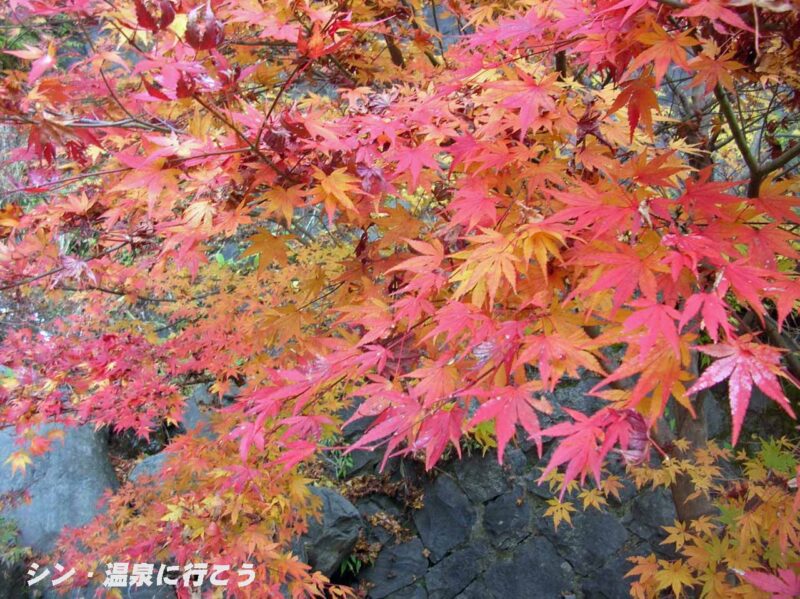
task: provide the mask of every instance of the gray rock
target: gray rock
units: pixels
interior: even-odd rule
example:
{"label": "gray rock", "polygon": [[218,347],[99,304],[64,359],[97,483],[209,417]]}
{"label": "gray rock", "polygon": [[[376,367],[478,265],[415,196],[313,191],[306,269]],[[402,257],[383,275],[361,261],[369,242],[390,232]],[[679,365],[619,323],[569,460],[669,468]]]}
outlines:
{"label": "gray rock", "polygon": [[[366,431],[370,425],[375,419],[374,417],[363,417],[347,424],[343,429],[343,435],[346,441],[354,441],[361,437]],[[346,418],[347,420],[347,415],[345,413]]]}
{"label": "gray rock", "polygon": [[609,468],[610,474],[618,476],[622,485],[618,492],[619,496],[618,500],[614,495],[609,495],[608,499],[610,505],[619,506],[627,504],[635,498],[640,493],[631,477],[625,474],[624,466],[620,467],[612,465]]}
{"label": "gray rock", "polygon": [[181,423],[186,432],[190,431],[197,430],[201,437],[213,440],[217,437],[210,428],[210,420],[209,415],[200,409],[200,405],[197,399],[193,395],[187,399],[182,415]]}
{"label": "gray rock", "polygon": [[632,579],[624,577],[634,564],[628,561],[625,556],[617,556],[612,559],[601,569],[592,573],[583,583],[582,588],[585,596],[594,598],[615,599],[630,596],[630,584]]}
{"label": "gray rock", "polygon": [[500,599],[532,598],[539,599],[560,599],[565,594],[572,590],[573,583],[570,579],[571,568],[558,554],[552,544],[545,537],[535,537],[515,547],[511,559],[497,561],[486,573],[484,577],[486,593],[485,597]]}
{"label": "gray rock", "polygon": [[529,492],[538,497],[546,500],[554,498],[559,492],[557,488],[554,494],[550,489],[549,483],[545,482],[540,484],[537,479],[527,480],[526,488]]}
{"label": "gray rock", "polygon": [[[50,553],[59,535],[64,527],[78,527],[88,523],[98,514],[98,501],[107,490],[116,489],[118,483],[107,454],[106,431],[96,432],[93,426],[64,429],[64,444],[56,440],[48,453],[33,458],[24,475],[18,472],[12,476],[8,464],[1,467],[8,469],[0,479],[0,494],[27,487],[31,496],[31,503],[16,506],[2,515],[16,521],[20,531],[21,543],[43,553]],[[15,447],[13,431],[1,430],[0,435],[0,465],[4,462],[8,455],[19,448]],[[53,429],[50,425],[43,432]]]}
{"label": "gray rock", "polygon": [[229,388],[227,392],[223,394],[223,400],[227,402],[231,402],[235,400],[246,391],[247,387],[247,381],[245,381],[240,385],[232,380],[230,383]]}
{"label": "gray rock", "polygon": [[632,501],[630,515],[634,522],[640,526],[636,533],[646,539],[650,539],[665,536],[662,526],[672,525],[677,517],[673,500],[669,491],[665,489],[657,489],[641,493]]}
{"label": "gray rock", "polygon": [[504,473],[497,460],[495,455],[487,454],[487,456],[471,456],[454,463],[453,472],[459,484],[470,500],[474,503],[483,503],[500,495],[509,489],[509,484]]}
{"label": "gray rock", "polygon": [[726,433],[730,428],[730,415],[723,409],[721,404],[713,394],[708,394],[703,403],[703,411],[706,424],[707,433],[709,438],[716,438],[721,436]]}
{"label": "gray rock", "polygon": [[470,546],[464,549],[455,551],[428,570],[425,576],[425,583],[429,599],[452,599],[470,585],[480,573],[482,558],[487,552],[487,547]]}
{"label": "gray rock", "polygon": [[416,585],[411,585],[390,594],[384,599],[428,599],[429,595],[425,588],[418,584]]}
{"label": "gray rock", "polygon": [[[562,381],[552,393],[546,394],[552,403],[555,409],[552,420],[563,420],[568,417],[562,408],[566,407],[580,411],[587,414],[593,413],[604,406],[604,402],[596,397],[588,395],[588,392],[601,380],[592,376],[587,376],[579,380],[571,379]],[[543,425],[552,421],[550,417],[542,417]]]}
{"label": "gray rock", "polygon": [[[472,583],[462,592],[456,595],[454,599],[486,599],[492,596],[486,586],[485,582],[481,579],[477,579]],[[510,597],[505,599],[511,599]]]}
{"label": "gray rock", "polygon": [[531,524],[531,507],[521,488],[517,488],[513,491],[504,494],[489,502],[485,507],[483,521],[484,528],[489,537],[491,544],[501,549],[508,549],[519,543],[533,532]]}
{"label": "gray rock", "polygon": [[630,513],[624,516],[621,521],[628,531],[643,541],[647,542],[654,537],[655,533],[652,529],[633,519]]}
{"label": "gray rock", "polygon": [[156,454],[146,457],[139,461],[130,472],[128,476],[128,481],[136,482],[145,477],[155,477],[159,475],[169,455],[164,452]]}
{"label": "gray rock", "polygon": [[383,495],[372,494],[367,497],[357,501],[356,506],[363,517],[371,516],[380,512],[384,512],[398,519],[403,519],[403,510],[393,498]]}
{"label": "gray rock", "polygon": [[475,520],[475,513],[467,497],[449,476],[442,475],[425,487],[423,498],[424,506],[413,514],[414,522],[425,547],[429,549],[433,563],[437,562],[468,537]]}
{"label": "gray rock", "polygon": [[508,446],[505,451],[503,468],[513,477],[519,477],[525,475],[528,471],[530,467],[530,463],[528,458],[525,453],[516,447]]}
{"label": "gray rock", "polygon": [[292,540],[291,545],[291,551],[294,556],[300,561],[304,563],[308,563],[308,556],[307,556],[303,537],[299,537]]}
{"label": "gray rock", "polygon": [[424,548],[421,541],[417,538],[402,544],[384,546],[373,564],[363,571],[363,579],[367,581],[373,585],[368,594],[369,599],[383,599],[402,589],[411,585],[423,577],[428,567],[428,561],[424,554]]}
{"label": "gray rock", "polygon": [[[748,406],[748,410],[753,414],[757,414],[761,415],[766,413],[773,402],[759,387],[754,385],[752,391],[751,397]],[[727,404],[727,401],[723,400],[723,404]]]}
{"label": "gray rock", "polygon": [[210,389],[210,385],[204,384],[199,384],[195,386],[190,397],[195,400],[198,404],[211,406],[215,405],[232,403],[244,390],[247,384],[246,382],[239,386],[233,379],[228,379],[228,390],[222,394],[221,398],[218,399],[216,394],[212,393]]}
{"label": "gray rock", "polygon": [[197,384],[193,389],[190,398],[196,402],[196,404],[209,406],[215,404],[215,396],[210,390],[209,385],[205,384]]}
{"label": "gray rock", "polygon": [[352,504],[339,494],[331,489],[320,487],[310,487],[310,491],[322,499],[322,508],[317,520],[312,519],[309,523],[309,529],[302,539],[308,562],[311,566],[328,576],[336,572],[339,565],[351,552],[357,540],[363,524],[360,514]]}
{"label": "gray rock", "polygon": [[376,471],[383,457],[382,451],[355,450],[348,454],[352,460],[352,464],[345,478],[351,478],[359,474],[368,474]]}
{"label": "gray rock", "polygon": [[[352,459],[353,463],[349,476],[375,471],[382,460],[384,453],[381,449],[372,451],[364,450],[357,450],[349,453]],[[357,419],[343,427],[342,433],[345,443],[353,443],[364,434],[369,426],[376,418],[369,416]],[[364,401],[364,397],[355,397],[348,406],[340,410],[337,415],[346,423],[356,412],[358,408]]]}
{"label": "gray rock", "polygon": [[[363,519],[367,520],[372,516],[380,513],[384,513],[395,518],[399,521],[403,521],[403,515],[400,509],[396,506],[392,500],[384,496],[374,496],[356,502],[356,507]],[[367,526],[367,539],[371,542],[375,541],[383,545],[392,542],[395,537],[393,533],[380,526]]]}
{"label": "gray rock", "polygon": [[622,548],[628,538],[628,533],[616,516],[591,508],[586,511],[578,511],[572,515],[573,527],[562,524],[556,532],[550,520],[546,519],[549,527],[543,521],[542,526],[544,533],[564,558],[568,558],[579,574],[588,575],[598,570],[618,551]]}

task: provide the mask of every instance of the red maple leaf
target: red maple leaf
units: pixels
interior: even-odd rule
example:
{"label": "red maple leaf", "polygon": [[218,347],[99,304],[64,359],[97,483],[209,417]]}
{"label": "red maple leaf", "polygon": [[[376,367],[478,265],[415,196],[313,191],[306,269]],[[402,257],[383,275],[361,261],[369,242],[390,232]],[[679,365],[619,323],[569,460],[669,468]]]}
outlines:
{"label": "red maple leaf", "polygon": [[796,572],[788,568],[786,569],[779,569],[777,575],[772,573],[751,571],[745,572],[742,576],[745,581],[765,592],[771,593],[772,599],[791,599],[800,596],[800,575]]}
{"label": "red maple leaf", "polygon": [[465,413],[464,409],[454,405],[451,409],[439,411],[424,421],[416,438],[409,448],[413,450],[425,449],[425,467],[428,471],[434,466],[441,456],[449,441],[453,444],[460,459],[461,451],[459,442],[462,432],[462,426]]}
{"label": "red maple leaf", "polygon": [[564,407],[565,412],[574,419],[574,422],[562,422],[540,432],[541,436],[564,437],[552,455],[538,482],[542,482],[548,474],[562,464],[567,464],[560,497],[562,498],[570,482],[580,477],[580,483],[584,482],[587,474],[591,473],[596,483],[600,483],[602,465],[609,452],[618,444],[623,455],[630,450],[629,457],[637,459],[642,450],[641,438],[647,427],[641,415],[634,410],[617,410],[610,408],[602,409],[591,416]]}
{"label": "red maple leaf", "polygon": [[438,147],[429,142],[425,142],[415,147],[403,147],[399,148],[394,151],[394,158],[397,162],[395,171],[399,174],[409,173],[412,186],[416,188],[423,167],[426,167],[438,170],[438,164],[435,158],[435,154],[439,151]]}
{"label": "red maple leaf", "polygon": [[643,327],[646,331],[640,340],[641,356],[646,356],[655,343],[657,338],[661,336],[666,340],[672,348],[676,356],[680,353],[678,332],[676,328],[675,321],[679,319],[680,313],[668,305],[644,299],[631,301],[631,305],[641,308],[630,315],[623,324],[624,331],[632,331]]}
{"label": "red maple leaf", "polygon": [[686,300],[678,329],[682,329],[698,312],[701,314],[703,327],[715,343],[718,341],[720,328],[729,337],[733,334],[728,322],[727,305],[718,293],[698,293],[692,295]]}
{"label": "red maple leaf", "polygon": [[51,42],[46,51],[26,44],[26,50],[10,50],[2,51],[6,54],[12,55],[22,59],[32,61],[31,67],[28,76],[28,84],[32,85],[48,70],[52,68],[56,65],[56,61],[55,56],[56,52],[56,48],[55,44]]}
{"label": "red maple leaf", "polygon": [[498,460],[502,465],[505,446],[514,435],[517,423],[528,433],[530,439],[534,439],[540,456],[542,452],[542,433],[536,413],[536,409],[549,414],[551,410],[550,405],[546,400],[533,398],[530,385],[516,387],[509,386],[480,392],[470,391],[469,395],[489,397],[478,409],[470,421],[468,426],[472,427],[485,421],[494,419],[498,446]]}
{"label": "red maple leaf", "polygon": [[620,24],[624,24],[631,17],[648,5],[649,0],[622,0],[612,5],[612,6],[601,11],[597,14],[602,14],[625,8],[627,9]]}
{"label": "red maple leaf", "polygon": [[753,32],[751,27],[747,25],[737,13],[723,6],[723,3],[718,0],[700,0],[689,7],[677,13],[677,16],[684,17],[701,17],[709,19],[713,24],[714,28],[721,33],[726,33],[725,28],[720,22],[721,21],[735,28]]}
{"label": "red maple leaf", "polygon": [[638,78],[622,83],[622,89],[607,114],[613,114],[626,105],[628,109],[628,118],[631,142],[636,127],[641,119],[646,131],[652,134],[652,111],[659,112],[658,98],[655,93],[655,78],[651,75],[645,75]]}
{"label": "red maple leaf", "polygon": [[779,405],[794,419],[795,415],[782,389],[777,377],[791,378],[780,369],[780,350],[751,341],[751,335],[746,335],[728,343],[698,346],[699,350],[718,359],[702,374],[691,388],[687,390],[687,394],[694,394],[729,378],[729,397],[733,422],[732,445],[736,444],[750,399],[753,383]]}

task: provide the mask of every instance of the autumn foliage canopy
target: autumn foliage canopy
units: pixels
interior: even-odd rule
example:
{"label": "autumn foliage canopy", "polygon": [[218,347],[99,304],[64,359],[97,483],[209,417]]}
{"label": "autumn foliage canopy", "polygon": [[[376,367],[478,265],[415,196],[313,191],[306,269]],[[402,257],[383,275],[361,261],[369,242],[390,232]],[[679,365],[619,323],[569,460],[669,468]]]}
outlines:
{"label": "autumn foliage canopy", "polygon": [[[22,443],[11,464],[19,469],[54,440],[38,432],[44,422],[89,423],[143,436],[180,421],[188,386],[206,382],[221,399],[235,386],[240,393],[214,410],[212,439],[196,433],[174,438],[163,479],[148,487],[124,486],[111,500],[106,516],[71,539],[71,561],[85,570],[108,556],[258,563],[258,586],[245,589],[253,597],[346,592],[291,556],[291,543],[316,507],[307,489],[310,465],[342,427],[346,407],[372,422],[352,447],[422,460],[428,469],[475,437],[495,445],[500,460],[507,444],[527,439],[544,452],[542,480],[559,483],[563,494],[603,483],[608,459],[621,457],[632,469],[685,457],[690,448],[673,421],[692,423],[709,388],[728,399],[735,452],[753,393],[760,392],[794,419],[794,387],[800,371],[792,335],[800,293],[797,240],[800,137],[800,24],[794,3],[777,0],[340,0],[6,0],[0,12],[5,31],[0,116],[20,142],[5,158],[9,181],[0,212],[0,287],[22,322],[3,329],[0,424],[15,427]],[[695,587],[714,597],[797,591],[798,532],[772,530],[766,520],[757,527],[780,547],[762,560],[764,540],[741,543],[740,564],[696,566],[687,579],[673,565],[639,563],[634,591],[645,597]],[[546,427],[539,420],[556,408],[547,397],[561,382],[591,374],[600,381],[591,391],[605,406]],[[759,479],[781,494],[780,509],[798,510],[792,475],[771,473]],[[663,480],[674,487],[690,475],[687,465]],[[697,475],[689,502],[710,491]]]}

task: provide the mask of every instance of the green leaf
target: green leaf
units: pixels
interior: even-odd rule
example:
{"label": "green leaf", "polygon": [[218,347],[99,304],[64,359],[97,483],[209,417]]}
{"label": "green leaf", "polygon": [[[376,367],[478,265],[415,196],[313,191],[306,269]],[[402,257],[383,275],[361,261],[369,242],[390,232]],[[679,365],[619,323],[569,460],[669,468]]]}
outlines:
{"label": "green leaf", "polygon": [[776,472],[793,475],[797,465],[797,461],[792,453],[783,448],[779,439],[761,440],[762,446],[759,456],[766,467]]}

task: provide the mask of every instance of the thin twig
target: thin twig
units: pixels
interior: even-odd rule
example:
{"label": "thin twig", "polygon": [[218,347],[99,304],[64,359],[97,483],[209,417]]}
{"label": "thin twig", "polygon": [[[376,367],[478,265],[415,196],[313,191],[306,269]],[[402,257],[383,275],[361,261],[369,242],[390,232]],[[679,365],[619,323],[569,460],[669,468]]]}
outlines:
{"label": "thin twig", "polygon": [[[21,287],[61,272],[66,270],[67,266],[61,266],[41,274],[19,281],[1,286],[0,287],[0,291],[5,291],[14,288]],[[127,246],[127,242],[106,249],[97,255],[87,260],[87,261],[95,260],[115,252]]]}

